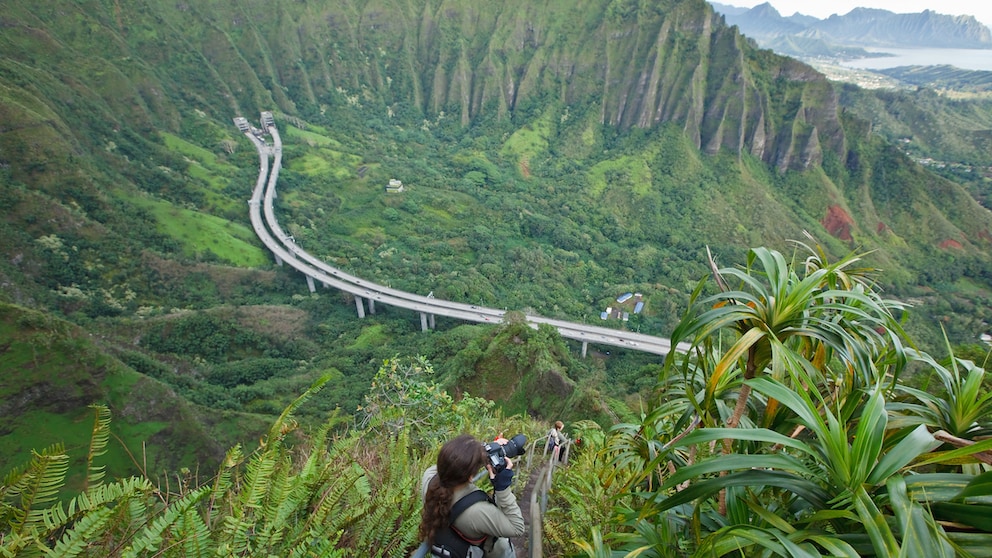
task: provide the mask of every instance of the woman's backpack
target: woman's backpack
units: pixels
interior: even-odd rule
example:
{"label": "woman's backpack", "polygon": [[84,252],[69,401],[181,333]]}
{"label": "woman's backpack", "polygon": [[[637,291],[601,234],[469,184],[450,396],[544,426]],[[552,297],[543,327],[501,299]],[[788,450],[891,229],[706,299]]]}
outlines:
{"label": "woman's backpack", "polygon": [[547,436],[546,452],[549,453],[558,445],[557,429],[552,428],[554,429],[550,430]]}
{"label": "woman's backpack", "polygon": [[472,505],[482,501],[489,500],[488,494],[481,490],[475,490],[464,496],[452,506],[449,516],[449,525],[437,531],[430,549],[430,556],[445,558],[480,558],[484,556],[483,545],[487,537],[475,540],[468,539],[455,529],[453,525],[457,517]]}

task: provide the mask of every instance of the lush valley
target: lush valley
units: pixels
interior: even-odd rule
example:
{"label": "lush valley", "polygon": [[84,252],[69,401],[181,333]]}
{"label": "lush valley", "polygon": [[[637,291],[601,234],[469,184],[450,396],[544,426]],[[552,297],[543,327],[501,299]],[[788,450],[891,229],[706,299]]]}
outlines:
{"label": "lush valley", "polygon": [[[946,355],[943,329],[958,355],[984,359],[976,340],[987,328],[992,270],[992,214],[983,206],[989,192],[988,106],[979,100],[956,102],[922,94],[880,94],[841,88],[804,64],[756,48],[699,1],[506,2],[483,7],[457,0],[408,1],[204,3],[7,2],[0,39],[0,302],[0,451],[3,471],[30,460],[30,451],[63,441],[71,454],[69,489],[88,485],[86,449],[92,445],[92,402],[107,405],[115,418],[105,466],[112,477],[140,472],[157,482],[173,482],[173,471],[196,471],[200,481],[231,465],[231,448],[242,443],[236,463],[289,459],[280,444],[297,425],[349,440],[327,452],[365,469],[325,470],[323,482],[344,477],[383,498],[364,502],[381,508],[417,492],[407,477],[447,432],[470,428],[480,437],[503,422],[537,435],[548,420],[581,421],[593,440],[615,422],[672,433],[685,427],[688,406],[675,412],[660,395],[700,388],[708,427],[721,426],[735,403],[742,369],[725,384],[691,376],[688,364],[628,351],[594,350],[588,359],[549,329],[534,330],[516,321],[486,327],[439,320],[437,330],[422,332],[416,315],[387,307],[360,321],[350,297],[328,289],[310,293],[303,278],[275,264],[250,229],[246,202],[258,171],[258,156],[230,119],[273,110],[285,144],[277,210],[281,224],[305,249],[354,274],[412,292],[602,325],[599,313],[625,291],[644,294],[645,312],[607,325],[693,340],[685,314],[721,289],[712,269],[745,265],[761,245],[780,250],[802,276],[807,244],[820,249],[821,264],[858,252],[887,300],[876,316],[896,338],[856,339],[869,345],[895,342]],[[434,433],[414,441],[349,426],[386,423],[375,381],[397,358],[424,357],[435,374],[404,388],[426,401],[443,389],[463,406],[422,419]],[[612,494],[573,494],[552,521],[567,525],[569,513],[590,514],[576,523],[621,532],[632,526],[607,525]],[[640,476],[658,464],[627,462],[614,490],[670,481]],[[364,529],[342,515],[344,538],[323,542],[354,550]],[[572,482],[593,482],[606,466],[591,452]],[[936,171],[915,161],[926,157],[968,164],[973,173]],[[930,364],[921,356],[904,374],[910,385],[920,385]],[[395,468],[368,456],[368,444],[381,444]],[[396,522],[399,548],[411,543],[410,525]],[[325,439],[307,434],[298,445],[305,454]],[[775,386],[759,385],[761,404],[779,394]],[[788,418],[768,412],[769,427],[783,429]],[[389,179],[403,180],[404,193],[386,194]],[[176,494],[191,495],[197,482],[190,476]],[[701,364],[699,375],[731,365]],[[290,407],[297,423],[279,416]],[[867,380],[850,393],[867,394]]]}

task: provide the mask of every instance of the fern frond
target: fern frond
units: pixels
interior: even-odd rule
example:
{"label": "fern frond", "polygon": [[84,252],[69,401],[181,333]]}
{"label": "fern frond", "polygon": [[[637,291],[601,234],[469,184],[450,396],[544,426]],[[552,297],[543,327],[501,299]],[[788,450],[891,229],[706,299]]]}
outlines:
{"label": "fern frond", "polygon": [[22,485],[24,477],[28,474],[28,470],[30,466],[30,462],[9,470],[0,483],[0,502],[9,498],[13,499],[20,494],[20,488]]}
{"label": "fern frond", "polygon": [[135,536],[130,545],[121,555],[125,558],[135,558],[143,553],[157,550],[161,544],[167,531],[189,511],[210,493],[209,487],[203,487],[192,492],[170,505],[139,533]]}
{"label": "fern frond", "polygon": [[271,479],[260,518],[257,523],[261,524],[257,531],[254,546],[260,554],[265,550],[278,546],[291,526],[288,521],[298,510],[301,499],[305,499],[305,489],[300,491],[300,479],[295,475],[291,475],[292,460],[287,457],[283,457],[274,472]]}
{"label": "fern frond", "polygon": [[326,383],[331,380],[332,374],[325,374],[319,378],[304,392],[286,407],[274,423],[267,436],[267,440],[281,440],[287,433],[295,428],[295,422],[291,424],[291,418],[296,409],[321,390]]}
{"label": "fern frond", "polygon": [[115,510],[106,507],[93,510],[79,518],[62,536],[51,551],[47,552],[47,556],[62,558],[73,558],[86,550],[92,540],[98,539],[97,535],[103,531]]}
{"label": "fern frond", "polygon": [[8,495],[20,497],[20,504],[10,521],[11,531],[23,533],[43,520],[45,511],[39,508],[56,500],[59,493],[64,488],[69,459],[61,444],[54,444],[40,453],[32,451],[32,459],[23,474],[18,477],[17,484],[8,489]]}
{"label": "fern frond", "polygon": [[336,474],[319,494],[319,497],[308,519],[310,523],[323,527],[328,530],[336,530],[345,528],[354,516],[360,516],[365,514],[370,504],[367,480],[362,469],[356,466],[350,466]]}
{"label": "fern frond", "polygon": [[264,506],[271,483],[272,476],[280,459],[280,440],[271,440],[252,456],[248,463],[242,484],[235,500],[231,501],[232,508],[227,516],[222,519],[224,523],[220,533],[222,545],[228,545],[228,551],[235,554],[248,554],[250,549],[249,532],[254,530],[257,515]]}
{"label": "fern frond", "polygon": [[94,459],[105,454],[110,435],[111,414],[109,408],[104,405],[90,405],[90,409],[94,409],[95,416],[89,451],[87,457],[87,472],[84,491],[88,491],[101,485],[105,474],[105,466],[95,466]]}
{"label": "fern frond", "polygon": [[75,522],[82,516],[95,510],[110,506],[126,499],[130,507],[133,501],[139,508],[130,510],[130,517],[136,517],[143,518],[145,509],[141,500],[132,496],[149,492],[154,488],[150,481],[142,477],[130,477],[116,482],[91,488],[90,492],[85,492],[70,500],[66,506],[59,502],[42,511],[41,519],[47,532],[51,533]]}
{"label": "fern frond", "polygon": [[0,556],[40,556],[47,548],[41,542],[38,533],[43,514],[41,506],[54,500],[64,485],[65,475],[68,465],[68,458],[61,444],[57,444],[44,449],[39,453],[32,450],[32,459],[23,466],[12,469],[5,477],[0,489],[0,498],[5,501],[0,502]]}
{"label": "fern frond", "polygon": [[32,533],[24,535],[17,533],[6,533],[0,540],[0,557],[8,558],[38,556],[42,556],[42,549],[37,547],[37,537]]}
{"label": "fern frond", "polygon": [[182,555],[186,558],[195,558],[206,557],[214,555],[210,537],[210,532],[203,519],[194,509],[190,509],[177,521],[173,530],[182,547]]}
{"label": "fern frond", "polygon": [[232,485],[232,478],[235,468],[243,461],[244,457],[240,444],[230,449],[227,453],[216,478],[209,497],[209,502],[204,519],[208,527],[211,525],[212,513],[217,502],[222,500]]}
{"label": "fern frond", "polygon": [[337,548],[337,545],[341,538],[342,532],[338,531],[332,534],[321,531],[312,531],[293,548],[292,548],[287,558],[344,558],[349,555],[344,549]]}
{"label": "fern frond", "polygon": [[403,514],[404,520],[397,530],[394,540],[394,548],[399,549],[405,549],[417,546],[420,541],[418,534],[419,526],[421,518],[419,511],[419,501],[418,504],[412,512]]}
{"label": "fern frond", "polygon": [[389,554],[383,554],[382,549],[388,546],[389,538],[392,534],[394,524],[397,518],[395,508],[389,510],[385,506],[374,509],[363,518],[361,528],[356,529],[358,537],[355,548],[364,548],[374,550],[369,556],[389,556]]}
{"label": "fern frond", "polygon": [[409,477],[404,481],[390,483],[388,488],[379,487],[383,498],[378,505],[385,505],[394,511],[392,522],[386,525],[386,535],[380,547],[383,552],[382,556],[393,556],[402,554],[404,550],[416,545],[420,516],[420,498],[417,484],[413,478]]}
{"label": "fern frond", "polygon": [[244,515],[249,511],[253,512],[263,506],[270,484],[272,476],[279,459],[277,453],[273,451],[266,451],[255,454],[249,462],[247,466],[244,481],[242,485],[239,500],[242,507],[239,515]]}
{"label": "fern frond", "polygon": [[[273,426],[268,436],[262,440],[260,446],[252,455],[247,464],[243,480],[239,485],[239,490],[226,500],[231,507],[224,518],[220,532],[220,543],[227,553],[244,554],[250,550],[248,531],[256,535],[259,530],[266,530],[266,517],[271,517],[277,498],[273,498],[272,491],[279,491],[280,483],[285,483],[286,475],[276,475],[280,471],[284,471],[291,466],[291,461],[285,460],[282,445],[291,410],[295,405],[291,405],[282,414]],[[233,463],[226,463],[225,467],[232,466],[227,470],[223,470],[218,479],[217,488],[228,481],[224,479],[224,474],[233,472]],[[303,395],[317,390],[320,386],[314,386]],[[275,535],[271,528],[266,533],[269,538]],[[294,404],[300,404],[302,396]]]}
{"label": "fern frond", "polygon": [[[299,475],[308,482],[312,482],[327,465],[329,461],[323,449],[327,441],[327,437],[330,430],[334,425],[336,421],[336,416],[334,416],[322,424],[310,438],[309,448],[309,452],[300,467]],[[337,415],[337,411],[333,414]]]}
{"label": "fern frond", "polygon": [[0,528],[5,532],[10,522],[16,515],[18,509],[0,500]]}
{"label": "fern frond", "polygon": [[224,554],[229,556],[236,555],[248,556],[252,554],[251,549],[249,532],[253,529],[254,523],[249,521],[245,521],[237,517],[228,515],[223,518],[223,523],[221,547],[217,552]]}
{"label": "fern frond", "polygon": [[135,526],[143,525],[147,520],[149,512],[146,499],[142,498],[129,498],[127,501],[126,516],[128,526],[131,530]]}
{"label": "fern frond", "polygon": [[262,514],[267,523],[277,522],[277,517],[282,514],[281,508],[288,507],[295,507],[290,500],[294,487],[299,481],[296,475],[292,473],[292,459],[286,455],[277,460],[274,469],[265,498],[265,503]]}

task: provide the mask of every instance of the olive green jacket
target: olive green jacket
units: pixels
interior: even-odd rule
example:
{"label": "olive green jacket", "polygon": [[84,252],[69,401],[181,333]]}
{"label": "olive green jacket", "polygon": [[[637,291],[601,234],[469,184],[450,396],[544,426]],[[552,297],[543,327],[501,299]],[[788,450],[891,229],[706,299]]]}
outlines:
{"label": "olive green jacket", "polygon": [[[485,546],[487,558],[513,557],[512,548],[509,544],[508,537],[520,537],[525,531],[524,519],[512,490],[508,489],[495,492],[495,502],[483,501],[475,503],[465,510],[455,521],[454,527],[467,538],[474,539],[488,536]],[[436,475],[436,465],[428,468],[422,476],[421,497],[425,497],[430,480]],[[453,503],[469,493],[481,489],[470,482],[469,484],[456,490],[453,496]],[[493,547],[496,536],[500,538]]]}

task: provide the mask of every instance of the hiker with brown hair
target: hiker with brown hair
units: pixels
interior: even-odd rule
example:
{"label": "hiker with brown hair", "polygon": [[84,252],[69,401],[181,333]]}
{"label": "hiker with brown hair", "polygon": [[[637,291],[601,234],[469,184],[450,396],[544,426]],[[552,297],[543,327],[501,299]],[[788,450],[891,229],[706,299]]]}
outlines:
{"label": "hiker with brown hair", "polygon": [[[510,558],[515,556],[509,537],[521,536],[525,530],[524,518],[513,493],[509,488],[514,474],[512,461],[507,456],[504,466],[496,471],[490,462],[484,444],[465,433],[449,441],[440,450],[436,464],[426,470],[422,478],[422,493],[424,504],[419,531],[429,555],[456,558],[484,556],[488,558]],[[473,483],[473,478],[485,466],[494,490],[492,499]],[[510,441],[499,437],[495,442],[504,445]]]}

